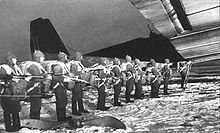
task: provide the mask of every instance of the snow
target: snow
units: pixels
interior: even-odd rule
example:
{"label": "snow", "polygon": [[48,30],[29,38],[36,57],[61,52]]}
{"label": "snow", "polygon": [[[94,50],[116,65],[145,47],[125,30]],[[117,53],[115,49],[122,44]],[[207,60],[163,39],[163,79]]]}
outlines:
{"label": "snow", "polygon": [[[22,128],[18,133],[53,133],[57,132],[62,133],[97,133],[110,132],[117,133],[140,132],[146,131],[151,132],[215,132],[215,133],[219,132],[220,128],[220,82],[212,82],[208,83],[192,83],[188,84],[188,88],[185,93],[182,93],[179,87],[181,85],[177,84],[169,85],[168,93],[172,93],[168,96],[162,95],[163,90],[161,85],[160,94],[160,98],[156,98],[152,99],[149,95],[150,91],[150,86],[144,86],[143,90],[145,93],[145,99],[137,100],[133,103],[125,103],[125,99],[124,96],[125,92],[125,88],[122,89],[123,91],[120,96],[120,100],[124,106],[117,107],[112,105],[113,101],[113,89],[106,90],[108,94],[106,101],[106,106],[112,106],[109,111],[100,111],[96,110],[97,94],[97,90],[91,88],[84,90],[84,102],[85,108],[91,112],[90,114],[85,114],[82,116],[85,119],[89,119],[94,117],[103,116],[111,116],[115,117],[125,123],[127,130],[119,129],[114,129],[107,127],[88,127],[86,126],[72,130],[64,128],[54,130],[50,130],[44,131]],[[50,120],[56,120],[56,114],[55,105],[54,103],[55,99],[54,97],[50,99],[43,99],[42,101],[43,103],[41,113],[41,119]],[[20,114],[20,118],[23,119],[29,118],[29,103],[22,102],[22,110]],[[69,102],[67,108],[67,116],[71,115],[71,94],[72,93],[68,92]],[[4,132],[4,126],[2,112],[0,107],[0,132]],[[82,118],[77,116],[73,117],[77,119]]]}

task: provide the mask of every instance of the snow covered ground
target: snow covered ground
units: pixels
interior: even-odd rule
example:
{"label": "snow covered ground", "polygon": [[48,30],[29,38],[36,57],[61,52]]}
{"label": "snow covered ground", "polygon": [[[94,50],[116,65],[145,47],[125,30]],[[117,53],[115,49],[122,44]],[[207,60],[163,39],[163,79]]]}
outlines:
{"label": "snow covered ground", "polygon": [[[169,85],[169,92],[172,93],[168,96],[162,95],[163,89],[162,91],[163,86],[161,86],[160,95],[161,98],[155,98],[153,99],[149,97],[150,87],[145,85],[142,90],[145,92],[145,98],[141,100],[135,100],[135,102],[126,104],[125,102],[124,94],[125,88],[123,88],[123,92],[121,94],[120,99],[123,105],[125,106],[117,107],[112,106],[113,100],[113,90],[111,89],[106,90],[108,94],[106,102],[106,106],[111,106],[110,111],[100,111],[96,110],[97,95],[97,91],[94,89],[89,89],[84,92],[84,100],[85,108],[92,113],[83,115],[84,119],[88,119],[92,117],[101,116],[113,116],[125,123],[127,130],[118,129],[114,129],[107,127],[84,127],[72,130],[64,128],[54,130],[50,130],[42,131],[35,129],[31,129],[23,128],[18,132],[25,133],[53,133],[57,132],[62,133],[71,133],[75,132],[84,133],[95,133],[112,132],[117,133],[140,132],[162,132],[160,133],[169,132],[196,132],[219,133],[220,129],[220,82],[211,82],[209,83],[192,83],[188,84],[188,88],[185,93],[182,93],[177,84]],[[55,99],[54,97],[50,99],[44,99],[41,112],[41,119],[50,120],[56,120],[56,114],[55,105],[54,103]],[[23,119],[29,118],[29,103],[22,102],[22,110],[20,114],[20,118]],[[4,132],[4,126],[2,112],[0,107],[0,132]],[[67,107],[67,115],[71,115],[71,100]],[[79,119],[79,117],[73,116],[73,118]],[[69,91],[69,98],[71,94]]]}

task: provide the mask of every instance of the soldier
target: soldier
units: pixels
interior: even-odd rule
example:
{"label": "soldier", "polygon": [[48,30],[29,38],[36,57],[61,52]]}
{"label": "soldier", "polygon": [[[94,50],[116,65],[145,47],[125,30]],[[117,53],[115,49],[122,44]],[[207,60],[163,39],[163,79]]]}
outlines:
{"label": "soldier", "polygon": [[[79,83],[76,82],[74,88],[72,90],[72,114],[75,115],[83,115],[80,113],[88,113],[90,112],[84,109],[83,101],[82,97],[83,99],[83,86]],[[85,67],[84,67],[81,62],[83,58],[81,54],[82,53],[76,52],[75,55],[75,60],[72,60],[70,63],[70,72],[74,74],[74,75],[79,77],[82,78],[82,75],[86,73],[84,71]],[[77,110],[77,106],[78,104],[78,108]]]}
{"label": "soldier", "polygon": [[134,70],[132,62],[132,60],[131,56],[127,55],[126,56],[126,62],[122,64],[123,77],[123,81],[126,87],[125,95],[126,103],[133,102],[135,101],[130,100],[131,96],[131,92],[133,91],[134,87],[134,80],[133,73],[134,75]]}
{"label": "soldier", "polygon": [[150,71],[152,72],[150,73],[149,73],[151,80],[150,78],[151,90],[151,98],[159,98],[159,94],[158,96],[161,80],[161,75],[157,67],[156,68],[156,63],[154,59],[151,59],[150,64],[151,62],[152,67]]}
{"label": "soldier", "polygon": [[177,73],[178,71],[181,75],[181,87],[183,91],[185,91],[187,84],[189,73],[189,72],[191,68],[192,62],[190,61],[181,61],[177,63]]}
{"label": "soldier", "polygon": [[[7,97],[1,98],[1,107],[2,105],[4,119],[6,131],[10,132],[17,131],[19,130],[21,126],[20,123],[19,113],[21,110],[20,102],[18,99],[14,99],[13,96],[11,97]],[[17,75],[23,74],[22,73],[20,69],[17,65],[16,63],[17,61],[16,57],[13,55],[11,54],[6,57],[6,64],[1,65],[0,68],[0,74]],[[2,89],[2,91],[1,95],[14,95],[17,88],[15,88],[15,81],[9,80],[8,81],[8,86],[4,86],[6,87]]]}
{"label": "soldier", "polygon": [[[48,80],[42,79],[31,79],[27,87],[27,94],[30,95],[30,118],[33,119],[40,119],[41,102],[41,97],[42,93],[49,91],[49,82],[44,82]],[[20,64],[20,66],[23,72],[23,74],[27,75],[38,76],[43,76],[47,74],[47,72],[41,64],[41,63],[45,58],[44,59],[44,55],[41,51],[37,50],[33,53],[33,61],[29,61],[23,62]]]}
{"label": "soldier", "polygon": [[170,65],[173,65],[171,64],[170,63],[169,59],[165,59],[165,63],[163,69],[162,67],[162,72],[164,83],[164,95],[168,95],[168,91],[167,93],[168,88],[169,80],[172,75],[172,68],[171,70]]}
{"label": "soldier", "polygon": [[57,117],[58,121],[64,121],[68,119],[66,116],[66,107],[68,102],[66,88],[64,85],[64,76],[62,74],[62,67],[60,65],[56,64],[57,65],[52,66],[52,71],[53,73],[51,85],[52,91],[55,92],[56,100],[56,109]]}
{"label": "soldier", "polygon": [[98,93],[98,99],[97,106],[97,110],[100,110],[105,111],[109,109],[109,107],[106,107],[105,104],[106,94],[105,89],[108,87],[106,86],[107,80],[105,80],[109,75],[110,77],[110,70],[109,72],[106,68],[107,62],[107,58],[102,58],[100,59],[100,63],[99,67],[104,69],[99,70],[98,75],[98,76],[100,80],[100,82],[97,87]]}
{"label": "soldier", "polygon": [[135,99],[142,99],[142,83],[144,79],[142,78],[144,78],[143,75],[145,74],[142,70],[141,66],[140,65],[140,60],[136,58],[135,61],[135,67],[134,65],[135,73]]}
{"label": "soldier", "polygon": [[115,81],[113,85],[114,93],[114,106],[121,106],[123,105],[119,102],[118,98],[119,100],[119,96],[121,92],[122,81],[121,77],[122,78],[121,70],[120,65],[120,61],[119,59],[115,57],[114,60],[114,64],[111,71]]}

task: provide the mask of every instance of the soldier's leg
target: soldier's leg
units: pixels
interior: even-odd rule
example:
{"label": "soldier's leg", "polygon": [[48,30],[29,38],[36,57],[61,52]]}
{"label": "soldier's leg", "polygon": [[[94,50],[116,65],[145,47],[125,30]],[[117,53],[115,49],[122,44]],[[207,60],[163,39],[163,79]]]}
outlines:
{"label": "soldier's leg", "polygon": [[152,83],[151,84],[151,98],[156,98],[156,82]]}
{"label": "soldier's leg", "polygon": [[0,101],[3,110],[3,114],[4,120],[6,131],[12,131],[12,117],[10,111],[11,113],[11,104],[10,99],[6,98],[1,98],[1,103]]}
{"label": "soldier's leg", "polygon": [[169,93],[167,91],[168,89],[169,79],[170,78],[166,77],[164,79],[164,93],[165,95]]}
{"label": "soldier's leg", "polygon": [[184,88],[185,87],[184,82],[186,78],[186,74],[182,72],[181,75],[181,88]]}
{"label": "soldier's leg", "polygon": [[66,119],[66,109],[67,108],[63,107],[62,108],[56,107],[57,117],[58,121],[65,121]]}
{"label": "soldier's leg", "polygon": [[72,114],[75,115],[81,115],[81,113],[79,111],[78,113],[77,104],[78,101],[72,100]]}
{"label": "soldier's leg", "polygon": [[135,84],[135,99],[140,99],[141,98],[142,90],[142,84],[141,80],[138,80]]}
{"label": "soldier's leg", "polygon": [[30,118],[33,119],[40,119],[40,115],[41,105],[41,98],[31,97],[30,100]]}
{"label": "soldier's leg", "polygon": [[19,112],[14,112],[13,114],[12,112],[13,122],[13,131],[17,131],[20,130],[21,127],[19,115]]}
{"label": "soldier's leg", "polygon": [[125,95],[126,99],[126,103],[131,102],[133,102],[129,99],[131,98],[131,93],[133,90],[134,84],[133,79],[129,79],[126,83],[126,97]]}
{"label": "soldier's leg", "polygon": [[155,84],[157,85],[155,85],[156,91],[155,93],[157,94],[155,94],[156,98],[160,98],[159,95],[160,84],[157,80]]}
{"label": "soldier's leg", "polygon": [[11,113],[6,110],[5,112],[5,109],[3,113],[5,125],[6,131],[10,132],[13,131],[12,118]]}
{"label": "soldier's leg", "polygon": [[120,103],[118,99],[119,99],[119,95],[121,91],[121,82],[119,82],[119,83],[113,86],[114,92],[114,104],[115,106],[120,105]]}
{"label": "soldier's leg", "polygon": [[102,86],[98,88],[98,98],[97,109],[100,110],[106,110],[105,103],[106,94],[105,91],[105,87],[103,84]]}
{"label": "soldier's leg", "polygon": [[89,113],[89,111],[85,110],[83,103],[83,99],[81,98],[78,100],[79,112],[84,113]]}
{"label": "soldier's leg", "polygon": [[81,90],[81,86],[77,83],[76,83],[72,91],[72,114],[75,115],[82,115],[79,111],[79,103],[78,102],[81,97],[82,97],[80,93],[79,93]]}

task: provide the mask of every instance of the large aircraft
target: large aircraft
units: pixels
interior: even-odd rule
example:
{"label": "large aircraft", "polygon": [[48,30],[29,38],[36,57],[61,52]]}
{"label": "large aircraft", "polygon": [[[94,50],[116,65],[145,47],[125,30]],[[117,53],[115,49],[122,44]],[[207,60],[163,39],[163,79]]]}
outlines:
{"label": "large aircraft", "polygon": [[0,62],[4,63],[4,57],[10,52],[16,55],[20,61],[31,59],[31,55],[34,50],[39,49],[46,54],[47,59],[54,59],[56,54],[60,51],[73,55],[75,51],[80,51],[83,55],[88,56],[118,57],[123,58],[128,54],[135,58],[147,61],[153,57],[157,61],[162,62],[165,58],[169,58],[174,62],[182,60],[191,60],[200,65],[204,63],[204,69],[207,70],[207,65],[212,66],[214,62],[216,67],[209,71],[219,70],[220,59],[219,18],[219,0],[208,1],[200,0],[109,0],[20,0],[0,0],[0,53]]}

